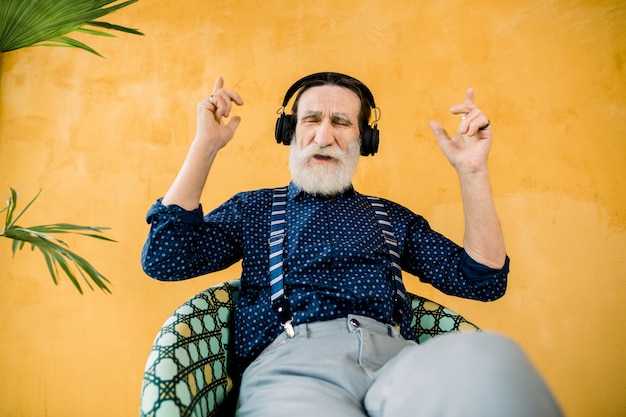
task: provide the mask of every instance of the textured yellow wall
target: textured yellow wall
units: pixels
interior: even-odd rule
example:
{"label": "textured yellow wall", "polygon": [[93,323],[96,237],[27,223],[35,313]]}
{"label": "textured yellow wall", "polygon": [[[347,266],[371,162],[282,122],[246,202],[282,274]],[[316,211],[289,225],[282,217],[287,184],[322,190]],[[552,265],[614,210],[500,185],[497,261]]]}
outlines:
{"label": "textured yellow wall", "polygon": [[215,165],[202,204],[212,208],[237,191],[287,183],[287,148],[273,143],[274,115],[290,82],[313,71],[332,70],[350,73],[369,85],[382,112],[380,153],[362,161],[355,183],[360,191],[393,199],[425,215],[435,227],[459,242],[463,233],[457,178],[439,151],[426,123],[436,117],[452,129],[457,121],[447,113],[450,106],[462,100],[466,87],[475,87],[478,104],[492,120],[495,137],[491,158],[492,180],[512,262],[509,291],[501,301],[483,304],[444,296],[406,276],[409,288],[450,306],[486,329],[503,332],[518,340],[541,371],[570,416],[617,416],[626,414],[626,374],[624,352],[626,221],[626,7],[623,1],[379,1],[342,1],[288,2],[143,0],[107,20],[144,30],[146,37],[120,35],[118,39],[85,39],[108,58],[101,59],[81,51],[58,48],[32,48],[4,54],[1,64],[0,153],[0,194],[8,196],[8,185],[21,189],[24,202],[43,187],[43,194],[21,223],[28,225],[63,221],[113,227],[108,235],[120,243],[68,239],[74,249],[88,258],[113,282],[113,295],[96,292],[80,296],[65,278],[55,287],[38,252],[24,251],[11,258],[9,240],[0,239],[0,416],[133,416],[138,409],[143,366],[155,333],[172,310],[196,291],[238,275],[239,265],[218,274],[181,283],[157,283],[143,275],[138,261],[147,229],[143,214],[171,183],[193,135],[196,103],[209,93],[215,77],[223,74],[227,84],[240,92],[247,104],[236,112],[244,118],[235,141],[222,152]]}

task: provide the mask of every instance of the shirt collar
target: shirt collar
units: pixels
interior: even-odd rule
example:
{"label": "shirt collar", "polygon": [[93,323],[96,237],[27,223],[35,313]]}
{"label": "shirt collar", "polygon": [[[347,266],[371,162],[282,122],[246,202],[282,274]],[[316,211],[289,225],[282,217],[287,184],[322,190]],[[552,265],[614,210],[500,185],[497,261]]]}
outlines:
{"label": "shirt collar", "polygon": [[340,196],[350,197],[355,195],[355,191],[352,185],[347,189],[341,193],[331,196],[326,197],[318,196],[313,195],[308,193],[303,190],[298,186],[292,182],[290,182],[288,188],[288,200],[292,201],[296,201],[301,199],[306,195],[310,195],[314,197],[327,198],[332,198]]}

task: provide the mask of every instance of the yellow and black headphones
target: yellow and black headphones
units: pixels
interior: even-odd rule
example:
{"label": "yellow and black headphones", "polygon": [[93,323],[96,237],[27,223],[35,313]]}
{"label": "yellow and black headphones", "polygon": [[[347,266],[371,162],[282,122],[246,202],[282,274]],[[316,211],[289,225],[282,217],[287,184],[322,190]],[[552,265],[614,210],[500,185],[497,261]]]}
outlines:
{"label": "yellow and black headphones", "polygon": [[[289,146],[295,131],[297,120],[294,114],[285,114],[285,108],[293,95],[300,90],[316,86],[329,85],[335,85],[348,88],[353,90],[356,85],[360,93],[360,98],[366,102],[374,111],[376,116],[378,116],[378,110],[375,104],[373,96],[368,87],[358,80],[354,78],[344,74],[333,72],[321,72],[306,76],[295,82],[288,90],[285,95],[281,108],[279,109],[280,115],[276,122],[275,133],[276,142]],[[378,151],[379,141],[379,132],[377,128],[378,117],[376,117],[372,125],[359,126],[360,130],[360,154],[363,156],[373,155]]]}

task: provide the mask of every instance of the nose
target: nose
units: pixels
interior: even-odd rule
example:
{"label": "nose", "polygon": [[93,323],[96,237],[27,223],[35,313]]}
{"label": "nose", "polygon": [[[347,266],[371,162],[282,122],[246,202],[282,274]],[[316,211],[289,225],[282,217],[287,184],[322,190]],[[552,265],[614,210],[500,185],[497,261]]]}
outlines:
{"label": "nose", "polygon": [[314,141],[318,146],[323,147],[332,146],[336,142],[332,125],[329,121],[325,121],[320,123],[316,129]]}

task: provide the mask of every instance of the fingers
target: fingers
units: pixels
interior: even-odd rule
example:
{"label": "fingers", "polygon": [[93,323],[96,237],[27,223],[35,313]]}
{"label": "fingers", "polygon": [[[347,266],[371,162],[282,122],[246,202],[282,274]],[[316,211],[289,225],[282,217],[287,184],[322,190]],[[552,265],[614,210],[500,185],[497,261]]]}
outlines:
{"label": "fingers", "polygon": [[478,109],[474,109],[469,112],[465,114],[462,114],[462,118],[459,124],[458,131],[459,133],[464,134],[471,136],[475,135],[475,134],[488,128],[489,122],[488,118]]}
{"label": "fingers", "polygon": [[468,114],[471,110],[476,108],[474,101],[474,92],[473,88],[468,88],[465,94],[465,100],[463,104],[457,104],[451,108],[451,114]]}
{"label": "fingers", "polygon": [[462,116],[458,129],[458,133],[465,134],[472,136],[476,134],[477,132],[482,131],[488,128],[489,122],[488,118],[483,114],[481,110],[477,108],[474,102],[474,90],[470,88],[466,91],[464,104],[457,104],[451,108],[451,113]]}
{"label": "fingers", "polygon": [[466,90],[465,101],[465,105],[472,106],[474,105],[474,92],[473,88],[468,88],[467,92]]}
{"label": "fingers", "polygon": [[238,105],[243,105],[243,101],[239,95],[239,94],[234,91],[222,88],[210,95],[208,101],[213,105],[216,118],[229,117],[232,107],[233,102]]}
{"label": "fingers", "polygon": [[213,93],[217,92],[219,89],[223,88],[223,78],[220,76],[219,75],[214,84],[214,86],[212,92]]}
{"label": "fingers", "polygon": [[237,92],[223,87],[224,82],[222,77],[218,77],[215,82],[212,93],[207,100],[211,103],[212,110],[218,120],[223,117],[229,117],[232,107],[233,102],[239,106],[243,105],[243,100]]}
{"label": "fingers", "polygon": [[474,110],[478,110],[474,102],[474,90],[470,87],[466,92],[465,96],[465,100],[463,104],[458,104],[453,106],[450,110],[452,114],[456,114],[467,115]]}

